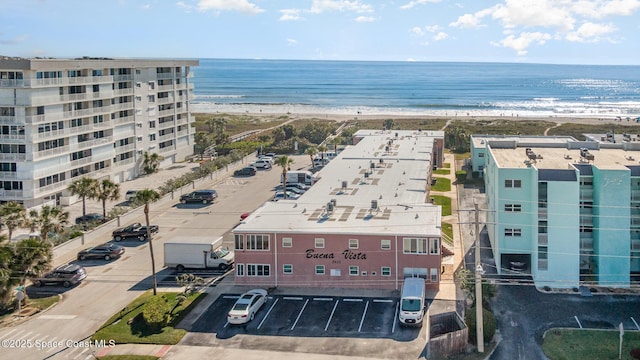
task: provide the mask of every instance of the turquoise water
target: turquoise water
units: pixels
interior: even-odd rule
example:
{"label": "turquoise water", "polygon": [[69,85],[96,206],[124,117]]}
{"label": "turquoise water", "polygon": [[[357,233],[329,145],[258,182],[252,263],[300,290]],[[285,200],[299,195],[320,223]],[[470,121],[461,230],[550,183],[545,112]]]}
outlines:
{"label": "turquoise water", "polygon": [[195,110],[234,112],[361,114],[481,114],[575,116],[640,117],[640,66],[592,66],[496,63],[383,62],[201,59],[194,78],[196,98],[193,102]]}

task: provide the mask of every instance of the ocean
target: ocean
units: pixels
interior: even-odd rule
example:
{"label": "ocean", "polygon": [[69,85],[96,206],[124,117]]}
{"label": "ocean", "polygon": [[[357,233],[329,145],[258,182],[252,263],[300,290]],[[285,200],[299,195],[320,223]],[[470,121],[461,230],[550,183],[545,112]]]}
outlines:
{"label": "ocean", "polygon": [[640,116],[640,66],[561,65],[508,63],[404,62],[324,61],[224,59],[200,59],[200,66],[193,68],[195,75],[191,80],[195,84],[193,106],[194,112],[207,112],[285,114],[399,115],[544,116],[596,117],[605,118],[635,118]]}

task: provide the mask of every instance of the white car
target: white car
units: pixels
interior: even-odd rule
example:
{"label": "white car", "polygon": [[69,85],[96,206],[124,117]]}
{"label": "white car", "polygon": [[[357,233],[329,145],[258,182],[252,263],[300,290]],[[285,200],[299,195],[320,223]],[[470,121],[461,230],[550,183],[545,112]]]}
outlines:
{"label": "white car", "polygon": [[274,162],[274,158],[270,156],[262,155],[257,159],[262,160],[268,160],[272,165]]}
{"label": "white car", "polygon": [[[296,200],[301,196],[290,191],[287,191],[286,194],[286,199],[291,200]],[[276,191],[274,197],[272,201],[276,201],[283,200],[284,198],[284,192],[280,190],[281,191]]]}
{"label": "white car", "polygon": [[270,161],[266,159],[260,159],[253,162],[248,166],[252,166],[256,168],[269,169],[273,166],[272,165]]}
{"label": "white car", "polygon": [[258,311],[267,301],[267,291],[263,289],[253,289],[241,295],[227,315],[227,320],[229,324],[244,324],[254,319],[255,315]]}

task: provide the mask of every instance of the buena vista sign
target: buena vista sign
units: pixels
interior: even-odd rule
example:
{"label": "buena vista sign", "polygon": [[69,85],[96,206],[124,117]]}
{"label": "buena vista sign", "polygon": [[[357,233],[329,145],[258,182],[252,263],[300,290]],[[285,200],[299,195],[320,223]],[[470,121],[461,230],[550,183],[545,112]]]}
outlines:
{"label": "buena vista sign", "polygon": [[[314,249],[306,249],[306,259],[334,259],[336,254],[332,253],[316,253]],[[366,260],[367,258],[366,253],[359,252],[357,253],[353,252],[350,250],[344,250],[341,254],[345,260]]]}

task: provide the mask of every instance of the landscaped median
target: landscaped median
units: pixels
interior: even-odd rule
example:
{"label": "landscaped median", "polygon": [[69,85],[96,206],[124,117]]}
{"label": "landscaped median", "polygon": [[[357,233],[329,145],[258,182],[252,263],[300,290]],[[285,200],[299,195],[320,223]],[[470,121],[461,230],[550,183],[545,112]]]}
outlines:
{"label": "landscaped median", "polygon": [[[551,329],[546,332],[543,337],[542,350],[549,359],[565,359],[569,360],[576,359],[618,359],[619,354],[620,334],[620,330],[582,329],[565,329]],[[623,335],[623,342],[621,355],[621,359],[635,359],[631,355],[632,349],[640,349],[640,332],[636,331],[625,331]]]}
{"label": "landscaped median", "polygon": [[140,296],[118,313],[112,316],[93,336],[92,340],[99,340],[112,341],[118,344],[132,343],[141,344],[162,344],[173,345],[178,343],[186,333],[186,330],[174,328],[206,295],[205,293],[193,293],[186,295],[182,293],[159,293],[155,296],[149,291]]}

